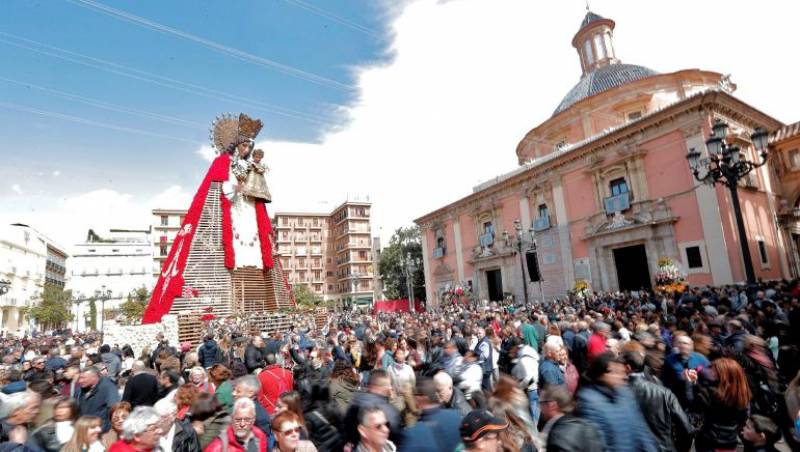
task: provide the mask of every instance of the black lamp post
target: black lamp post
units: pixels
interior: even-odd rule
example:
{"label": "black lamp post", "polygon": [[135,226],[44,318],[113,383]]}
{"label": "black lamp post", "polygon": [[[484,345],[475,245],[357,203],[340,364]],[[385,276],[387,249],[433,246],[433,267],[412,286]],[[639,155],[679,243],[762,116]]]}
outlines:
{"label": "black lamp post", "polygon": [[95,298],[99,298],[101,301],[101,346],[104,342],[104,322],[105,312],[104,307],[106,300],[110,299],[112,294],[111,288],[106,290],[106,285],[102,285],[102,290],[95,290]]}
{"label": "black lamp post", "polygon": [[513,223],[516,232],[516,236],[512,238],[507,230],[503,230],[503,237],[506,245],[515,249],[520,258],[521,274],[523,283],[524,299],[525,305],[529,306],[529,299],[527,285],[527,278],[525,274],[525,262],[523,248],[527,245],[527,250],[535,250],[535,232],[532,224],[528,231],[530,238],[529,242],[526,240],[520,220],[516,219]]}
{"label": "black lamp post", "polygon": [[[736,220],[742,255],[748,284],[754,284],[756,280],[738,194],[738,181],[767,162],[769,133],[761,128],[757,128],[751,136],[751,140],[755,149],[759,154],[760,161],[752,162],[743,158],[737,145],[730,145],[725,142],[728,127],[727,123],[717,120],[713,126],[713,133],[706,142],[709,158],[700,160],[700,152],[693,148],[689,150],[686,157],[696,180],[711,185],[719,183],[728,187]],[[701,170],[706,171],[701,176]]]}

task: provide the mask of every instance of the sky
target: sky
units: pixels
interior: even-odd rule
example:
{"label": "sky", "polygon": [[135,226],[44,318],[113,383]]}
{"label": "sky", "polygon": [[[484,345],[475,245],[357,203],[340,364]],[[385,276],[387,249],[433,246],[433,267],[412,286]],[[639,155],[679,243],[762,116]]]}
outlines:
{"label": "sky", "polygon": [[[270,211],[330,211],[346,199],[372,201],[373,231],[386,242],[396,227],[411,225],[414,219],[469,194],[474,185],[516,168],[515,146],[528,130],[550,117],[555,106],[580,77],[579,58],[570,43],[586,11],[583,0],[240,0],[235,2],[84,0],[4,0],[0,6],[0,134],[0,223],[27,222],[66,247],[84,240],[88,228],[147,228],[152,208],[186,208],[213,158],[207,131],[216,114],[241,111],[265,121],[258,142],[271,169],[267,179],[274,200]],[[665,73],[693,67],[731,75],[738,88],[734,95],[787,124],[800,120],[796,59],[791,59],[799,1],[730,2],[593,0],[591,10],[616,21],[614,44],[619,59]]]}

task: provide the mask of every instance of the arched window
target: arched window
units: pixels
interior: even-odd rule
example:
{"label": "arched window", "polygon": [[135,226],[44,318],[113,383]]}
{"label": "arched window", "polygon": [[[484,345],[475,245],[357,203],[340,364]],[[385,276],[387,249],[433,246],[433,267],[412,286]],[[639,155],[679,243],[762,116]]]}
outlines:
{"label": "arched window", "polygon": [[585,60],[587,65],[591,65],[594,61],[594,58],[592,48],[592,44],[590,39],[587,39],[584,43],[584,54]]}
{"label": "arched window", "polygon": [[597,59],[599,60],[604,59],[606,55],[604,43],[603,43],[601,34],[596,34],[595,36],[594,34],[594,39],[595,49],[597,53]]}

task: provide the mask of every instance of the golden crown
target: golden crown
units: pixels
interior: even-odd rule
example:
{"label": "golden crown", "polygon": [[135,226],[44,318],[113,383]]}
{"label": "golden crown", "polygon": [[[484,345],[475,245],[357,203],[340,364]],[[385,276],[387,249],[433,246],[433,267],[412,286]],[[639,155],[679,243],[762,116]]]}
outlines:
{"label": "golden crown", "polygon": [[240,139],[245,139],[253,141],[263,127],[262,121],[258,119],[253,119],[243,113],[239,115],[238,124],[239,122],[238,134]]}

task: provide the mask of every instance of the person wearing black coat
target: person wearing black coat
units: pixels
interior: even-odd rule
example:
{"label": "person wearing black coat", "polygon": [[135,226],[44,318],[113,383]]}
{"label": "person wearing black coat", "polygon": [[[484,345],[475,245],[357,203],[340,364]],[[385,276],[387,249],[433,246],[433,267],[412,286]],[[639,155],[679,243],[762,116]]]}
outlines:
{"label": "person wearing black coat", "polygon": [[144,365],[140,362],[135,362],[131,371],[132,376],[127,382],[124,389],[122,400],[129,403],[133,409],[139,406],[153,406],[159,399],[160,393],[157,378],[153,375],[145,371]]}
{"label": "person wearing black coat", "polygon": [[344,447],[344,439],[342,435],[342,425],[341,420],[336,403],[331,400],[328,386],[321,384],[314,384],[311,388],[309,393],[311,402],[304,412],[303,416],[308,429],[309,439],[319,451],[341,452]]}
{"label": "person wearing black coat", "polygon": [[626,347],[623,357],[627,367],[629,385],[636,399],[643,416],[661,451],[688,451],[691,446],[691,435],[693,431],[690,421],[673,392],[661,385],[653,382],[645,373],[645,352],[644,347],[636,343],[629,343]]}
{"label": "person wearing black coat", "polygon": [[202,368],[208,369],[216,364],[220,363],[221,353],[220,349],[218,345],[211,335],[205,337],[203,345],[198,349],[198,361]]}
{"label": "person wearing black coat", "polygon": [[95,367],[90,367],[83,370],[79,378],[79,389],[76,393],[76,398],[80,416],[90,415],[99,417],[103,422],[102,427],[104,433],[110,430],[111,426],[110,419],[110,407],[120,400],[117,387],[110,379],[100,376],[99,369]]}
{"label": "person wearing black coat", "polygon": [[252,341],[247,346],[245,352],[245,365],[249,373],[251,373],[256,369],[263,369],[266,365],[264,356],[261,350],[264,342],[260,336],[254,336]]}
{"label": "person wearing black coat", "polygon": [[598,432],[591,422],[576,416],[572,414],[575,408],[575,402],[565,385],[545,387],[540,393],[539,400],[541,411],[541,418],[545,423],[541,433],[546,442],[546,451],[551,452],[571,452],[575,451],[590,452],[603,452],[603,442]]}

